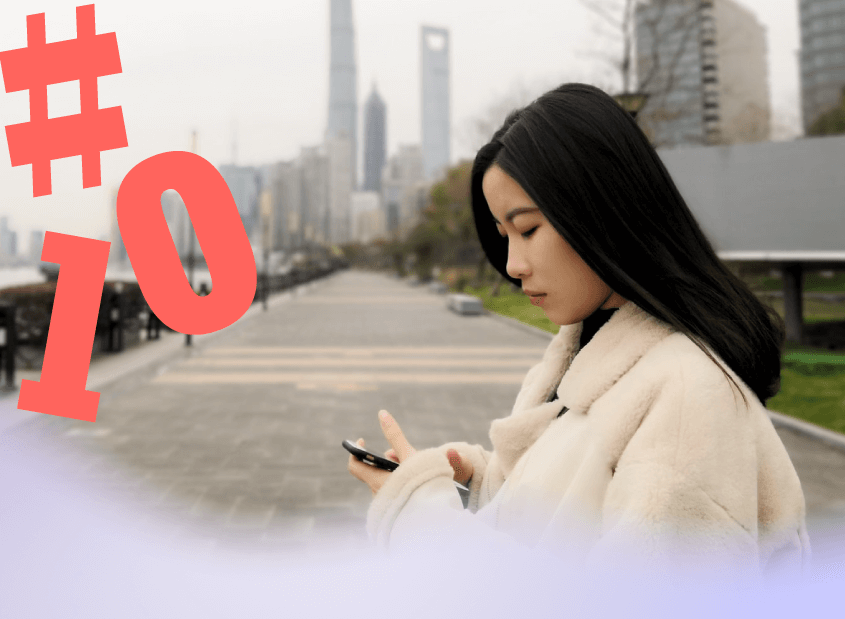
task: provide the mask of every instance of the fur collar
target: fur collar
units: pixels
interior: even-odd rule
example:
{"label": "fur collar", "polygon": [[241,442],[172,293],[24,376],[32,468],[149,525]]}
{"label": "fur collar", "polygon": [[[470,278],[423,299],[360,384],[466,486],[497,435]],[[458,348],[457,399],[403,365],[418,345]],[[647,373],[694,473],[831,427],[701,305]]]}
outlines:
{"label": "fur collar", "polygon": [[[578,349],[583,323],[562,326],[547,348],[540,363],[532,368],[528,373],[509,417],[493,421],[490,432],[491,441],[503,472],[507,477],[521,456],[539,437],[556,417],[564,405],[570,409],[584,412],[644,355],[650,348],[675,331],[671,326],[647,313],[629,300],[602,326],[580,353]],[[557,385],[558,401],[546,402]]]}

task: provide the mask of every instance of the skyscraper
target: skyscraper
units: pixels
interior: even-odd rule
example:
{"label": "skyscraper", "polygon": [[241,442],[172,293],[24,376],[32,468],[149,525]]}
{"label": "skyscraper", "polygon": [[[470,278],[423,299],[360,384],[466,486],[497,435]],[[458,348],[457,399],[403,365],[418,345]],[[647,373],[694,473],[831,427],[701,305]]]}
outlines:
{"label": "skyscraper", "polygon": [[259,168],[250,166],[240,166],[225,164],[220,166],[219,171],[226,182],[233,197],[246,232],[251,242],[257,244],[257,236],[260,232],[259,227],[259,214],[258,210],[259,196],[262,190],[262,172]]}
{"label": "skyscraper", "polygon": [[845,80],[845,0],[802,0],[799,4],[801,43],[801,93],[804,129],[808,129],[818,117],[838,105]]}
{"label": "skyscraper", "polygon": [[43,247],[44,237],[44,231],[40,230],[32,230],[30,234],[30,243],[29,248],[30,258],[33,262],[37,262],[41,260],[41,255]]}
{"label": "skyscraper", "polygon": [[[179,193],[174,190],[170,189],[163,192],[161,198],[162,208],[177,252],[183,260],[187,257],[189,240],[194,233],[186,207]],[[195,255],[199,253],[199,245],[195,242],[194,247]]]}
{"label": "skyscraper", "polygon": [[417,223],[420,212],[419,201],[419,190],[428,186],[423,179],[423,160],[422,151],[419,145],[400,145],[397,153],[390,158],[384,168],[382,184],[382,201],[386,233],[403,237]]}
{"label": "skyscraper", "polygon": [[382,171],[385,164],[386,146],[386,107],[384,102],[378,94],[374,85],[371,93],[365,105],[364,175],[363,190],[380,192]]}
{"label": "skyscraper", "polygon": [[328,220],[328,241],[333,244],[341,244],[349,242],[351,214],[351,194],[353,190],[353,179],[351,157],[351,151],[348,138],[342,133],[326,142],[328,159],[328,207],[329,211]]}
{"label": "skyscraper", "polygon": [[421,26],[421,80],[422,102],[422,146],[424,175],[427,181],[435,179],[448,167],[450,160],[450,99],[449,76],[449,33],[448,29]]}
{"label": "skyscraper", "polygon": [[329,243],[329,197],[330,175],[328,147],[325,143],[317,146],[302,148],[299,159],[302,170],[301,194],[303,219],[303,242]]}
{"label": "skyscraper", "polygon": [[770,112],[765,30],[753,14],[733,0],[652,0],[637,6],[635,17],[637,75],[640,88],[651,96],[640,115],[656,146],[679,146],[683,145],[752,142],[768,139],[770,131]]}
{"label": "skyscraper", "polygon": [[330,0],[330,65],[329,108],[326,138],[328,140],[344,135],[350,143],[351,151],[351,169],[353,176],[353,187],[357,186],[357,78],[354,44],[354,33],[351,0]]}
{"label": "skyscraper", "polygon": [[282,250],[301,247],[303,240],[302,236],[303,220],[303,207],[302,186],[303,172],[298,159],[287,162],[278,162],[274,168],[272,178],[270,182],[273,229],[273,241],[272,245],[274,250]]}
{"label": "skyscraper", "polygon": [[113,264],[124,265],[128,260],[128,255],[124,243],[123,243],[117,218],[116,208],[117,204],[117,189],[112,189],[109,203],[110,225],[109,236],[111,244],[108,259],[108,263]]}

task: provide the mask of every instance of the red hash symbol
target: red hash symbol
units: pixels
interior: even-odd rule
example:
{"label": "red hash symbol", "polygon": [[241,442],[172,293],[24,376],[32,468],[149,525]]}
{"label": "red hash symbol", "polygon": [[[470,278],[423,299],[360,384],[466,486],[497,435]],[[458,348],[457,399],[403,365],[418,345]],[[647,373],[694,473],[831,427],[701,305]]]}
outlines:
{"label": "red hash symbol", "polygon": [[[100,152],[128,146],[121,107],[98,109],[97,78],[122,72],[115,33],[95,34],[94,4],[76,7],[77,38],[46,44],[45,13],[27,15],[27,47],[0,53],[0,60],[6,92],[30,90],[30,122],[6,126],[6,133],[12,166],[32,164],[33,197],[51,194],[51,160],[82,155],[83,189],[101,185]],[[48,119],[47,85],[79,80],[80,98],[80,114]]]}

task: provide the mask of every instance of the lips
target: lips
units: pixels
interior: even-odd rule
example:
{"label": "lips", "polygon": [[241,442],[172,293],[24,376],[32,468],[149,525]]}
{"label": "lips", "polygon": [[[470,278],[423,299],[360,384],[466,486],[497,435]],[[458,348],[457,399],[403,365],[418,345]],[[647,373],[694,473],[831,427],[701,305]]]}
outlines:
{"label": "lips", "polygon": [[532,304],[536,306],[540,306],[542,305],[546,295],[546,293],[537,292],[528,290],[523,291],[529,296]]}

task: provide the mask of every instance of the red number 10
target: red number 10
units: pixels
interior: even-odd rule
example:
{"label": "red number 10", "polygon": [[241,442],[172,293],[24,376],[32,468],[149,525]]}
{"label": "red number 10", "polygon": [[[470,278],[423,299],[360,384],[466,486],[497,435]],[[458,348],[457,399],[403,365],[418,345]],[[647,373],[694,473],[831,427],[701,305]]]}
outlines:
{"label": "red number 10", "polygon": [[[254,256],[229,188],[216,169],[202,157],[188,152],[168,152],[153,156],[136,165],[123,179],[117,196],[117,217],[122,239],[142,292],[151,309],[164,323],[178,332],[194,334],[210,333],[231,325],[245,313],[254,299],[257,277]],[[57,286],[40,381],[23,380],[18,401],[19,409],[95,422],[100,393],[85,390],[110,243],[47,231],[45,237],[41,260],[62,264]],[[161,207],[161,194],[168,189],[175,189],[184,201],[213,279],[212,292],[203,298],[190,289]]]}

